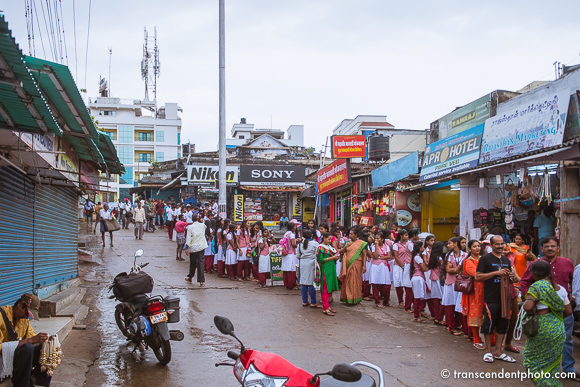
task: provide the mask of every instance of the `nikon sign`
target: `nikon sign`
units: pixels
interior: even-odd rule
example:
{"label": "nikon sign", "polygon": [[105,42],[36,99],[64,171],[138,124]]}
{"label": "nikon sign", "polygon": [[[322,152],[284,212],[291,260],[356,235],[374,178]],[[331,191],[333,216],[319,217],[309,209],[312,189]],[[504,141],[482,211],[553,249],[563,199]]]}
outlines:
{"label": "nikon sign", "polygon": [[[187,168],[188,185],[207,186],[211,186],[215,185],[216,180],[219,180],[219,167],[214,165],[189,165]],[[227,166],[226,171],[226,180],[227,186],[238,186],[238,176],[239,166]]]}

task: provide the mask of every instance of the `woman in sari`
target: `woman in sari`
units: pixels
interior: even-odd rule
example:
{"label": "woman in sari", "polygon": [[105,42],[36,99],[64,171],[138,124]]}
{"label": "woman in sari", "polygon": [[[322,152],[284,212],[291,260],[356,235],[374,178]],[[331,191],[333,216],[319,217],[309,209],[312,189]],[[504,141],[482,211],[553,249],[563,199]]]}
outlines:
{"label": "woman in sari", "polygon": [[322,235],[322,242],[318,247],[316,253],[319,265],[320,265],[320,276],[319,283],[321,283],[321,296],[323,308],[323,313],[329,316],[333,316],[337,312],[329,307],[333,291],[339,290],[338,282],[336,272],[336,262],[340,257],[336,250],[332,245],[333,234],[327,232]]}
{"label": "woman in sari", "polygon": [[523,308],[527,313],[536,308],[539,319],[537,336],[527,338],[523,355],[524,359],[523,365],[530,372],[543,374],[543,378],[532,378],[533,383],[538,386],[561,386],[559,379],[554,377],[555,373],[559,371],[566,334],[564,326],[563,318],[573,314],[566,289],[554,283],[550,264],[546,261],[538,261],[531,268],[531,273],[534,281],[527,293]]}
{"label": "woman in sari", "polygon": [[343,255],[340,276],[342,282],[341,297],[341,301],[349,305],[359,305],[362,300],[362,275],[366,270],[365,262],[366,264],[367,242],[359,240],[359,229],[352,227],[349,232],[350,241],[346,242],[341,250],[341,254]]}
{"label": "woman in sari", "polygon": [[[474,293],[464,293],[461,300],[462,312],[464,316],[467,316],[467,326],[472,330],[474,347],[481,350],[486,349],[481,337],[479,331],[483,321],[484,293],[483,286],[483,281],[474,281]],[[477,240],[471,240],[468,244],[469,256],[463,261],[463,275],[468,275],[474,277],[480,257],[481,247],[481,243]]]}

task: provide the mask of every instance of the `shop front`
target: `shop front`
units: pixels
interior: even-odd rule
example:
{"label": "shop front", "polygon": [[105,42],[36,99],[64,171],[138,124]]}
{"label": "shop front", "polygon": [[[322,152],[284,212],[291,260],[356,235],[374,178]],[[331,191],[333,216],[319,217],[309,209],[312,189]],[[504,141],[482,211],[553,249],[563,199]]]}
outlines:
{"label": "shop front", "polygon": [[[210,203],[213,199],[218,203],[219,191],[217,181],[219,181],[219,165],[187,165],[187,186],[182,188],[181,194],[183,199],[188,202],[192,202],[202,206],[205,203]],[[239,184],[239,166],[228,165],[226,168],[226,190],[228,198],[233,197],[234,191]],[[230,200],[227,209],[228,213],[232,213],[233,207]]]}
{"label": "shop front", "polygon": [[354,192],[352,185],[351,171],[349,159],[340,159],[321,169],[317,173],[317,195],[323,195],[328,194],[329,200],[329,221],[348,227],[352,224],[351,212]]}
{"label": "shop front", "polygon": [[295,219],[301,222],[303,221],[303,205],[300,194],[304,190],[305,178],[305,167],[288,165],[241,165],[240,170],[240,187],[234,193],[234,220],[239,221],[246,219],[250,221],[262,221],[265,227],[273,229],[284,227],[280,222],[281,218]]}

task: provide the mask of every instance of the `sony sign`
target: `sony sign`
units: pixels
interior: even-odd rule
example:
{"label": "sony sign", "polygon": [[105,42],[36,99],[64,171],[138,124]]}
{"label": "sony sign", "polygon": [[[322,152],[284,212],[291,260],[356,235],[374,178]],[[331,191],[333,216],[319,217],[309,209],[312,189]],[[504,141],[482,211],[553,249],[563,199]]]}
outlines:
{"label": "sony sign", "polygon": [[305,182],[305,167],[303,166],[275,165],[277,166],[249,165],[242,165],[240,168],[240,185],[274,185],[278,186],[282,185],[291,186],[302,186]]}
{"label": "sony sign", "polygon": [[[219,180],[219,167],[214,165],[188,165],[187,168],[188,185],[204,185],[209,186],[215,184],[216,180]],[[237,186],[238,182],[238,173],[239,169],[238,166],[226,166],[226,182],[228,186]]]}

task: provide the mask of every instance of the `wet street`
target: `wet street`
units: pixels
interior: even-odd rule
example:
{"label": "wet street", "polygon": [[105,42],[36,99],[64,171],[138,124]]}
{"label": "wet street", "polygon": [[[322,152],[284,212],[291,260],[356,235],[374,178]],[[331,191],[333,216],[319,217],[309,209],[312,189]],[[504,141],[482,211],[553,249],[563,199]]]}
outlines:
{"label": "wet street", "polygon": [[[55,385],[81,385],[84,379],[86,386],[236,386],[237,382],[230,367],[214,367],[215,362],[228,361],[227,350],[239,350],[235,340],[222,335],[213,325],[213,318],[216,314],[229,317],[234,324],[237,336],[249,347],[278,354],[311,373],[329,371],[335,363],[365,360],[378,365],[384,370],[387,385],[416,385],[455,386],[464,385],[465,380],[453,378],[453,371],[523,371],[522,355],[515,355],[517,364],[509,364],[498,361],[489,365],[482,361],[483,351],[475,349],[465,337],[453,337],[437,325],[413,323],[411,316],[397,308],[377,309],[371,301],[357,307],[346,307],[335,301],[333,306],[338,312],[335,317],[324,316],[320,310],[301,307],[300,291],[290,291],[279,288],[260,289],[255,282],[240,282],[217,278],[216,274],[206,275],[206,288],[184,282],[190,260],[179,262],[175,260],[175,243],[168,240],[165,230],[145,234],[143,241],[135,240],[132,229],[115,232],[115,247],[111,248],[107,237],[107,247],[90,247],[95,263],[81,262],[79,268],[87,294],[84,302],[92,309],[86,321],[86,330],[74,330],[63,343],[65,360],[55,376]],[[146,253],[138,261],[151,263],[145,270],[156,280],[153,294],[174,295],[181,298],[181,322],[170,325],[170,329],[181,329],[186,336],[182,342],[172,342],[172,359],[168,366],[159,365],[151,349],[132,354],[134,345],[127,342],[115,324],[114,315],[115,301],[109,299],[108,286],[116,274],[131,269],[133,252],[142,247]],[[489,385],[489,380],[468,380],[469,385]],[[440,375],[445,368],[451,371],[452,377],[446,380]],[[523,341],[516,344],[523,350]],[[533,385],[528,380],[523,385]]]}

